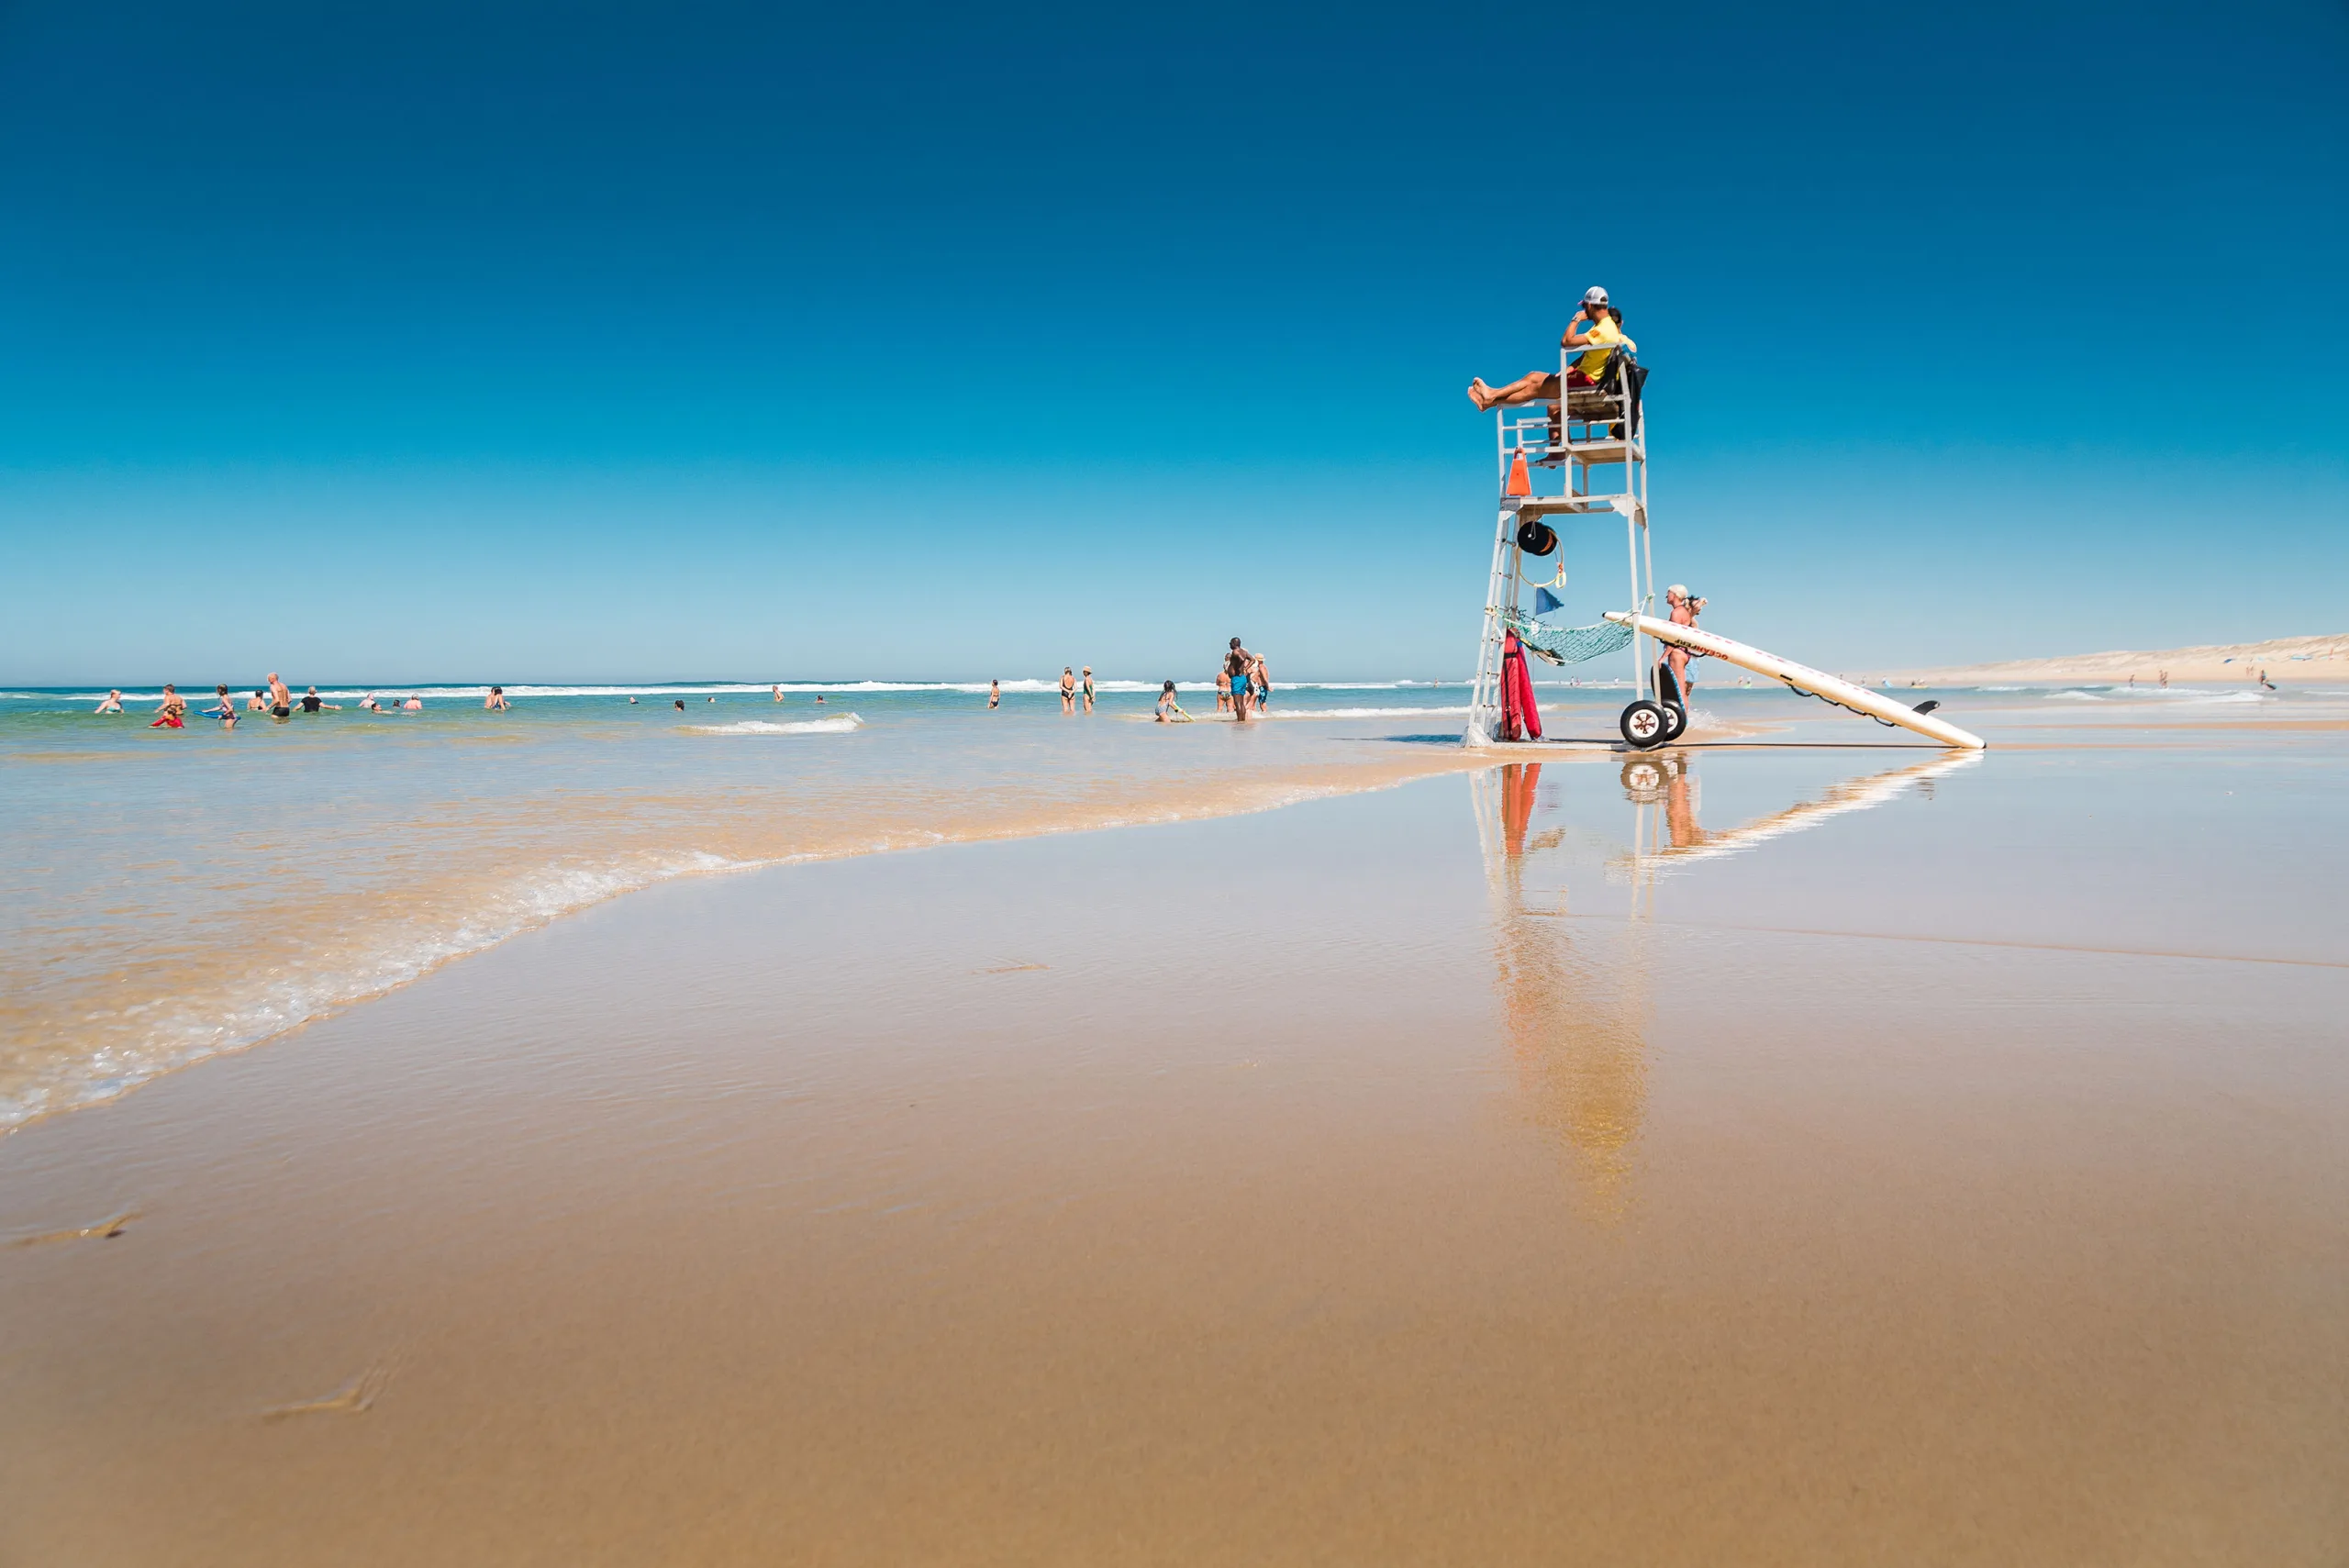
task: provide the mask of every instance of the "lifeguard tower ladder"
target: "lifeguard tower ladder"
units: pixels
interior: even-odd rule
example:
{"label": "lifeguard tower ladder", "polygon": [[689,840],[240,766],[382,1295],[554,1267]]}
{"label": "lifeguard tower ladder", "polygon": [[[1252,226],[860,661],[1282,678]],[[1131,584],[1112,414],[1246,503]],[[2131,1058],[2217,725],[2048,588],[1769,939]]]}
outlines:
{"label": "lifeguard tower ladder", "polygon": [[[1669,741],[1687,722],[1679,706],[1658,702],[1648,637],[1609,621],[1586,628],[1556,628],[1538,624],[1520,608],[1524,559],[1564,550],[1561,527],[1580,514],[1620,514],[1626,528],[1631,610],[1650,614],[1655,600],[1648,515],[1647,448],[1641,373],[1629,348],[1617,344],[1594,377],[1574,375],[1592,349],[1562,348],[1559,401],[1495,408],[1498,512],[1465,745],[1491,745],[1503,740],[1501,684],[1504,637],[1509,630],[1569,662],[1631,648],[1633,700],[1624,712],[1627,739],[1635,724],[1664,730],[1656,739]],[[1653,715],[1634,715],[1642,703],[1654,706]],[[1654,744],[1644,734],[1634,744]]]}

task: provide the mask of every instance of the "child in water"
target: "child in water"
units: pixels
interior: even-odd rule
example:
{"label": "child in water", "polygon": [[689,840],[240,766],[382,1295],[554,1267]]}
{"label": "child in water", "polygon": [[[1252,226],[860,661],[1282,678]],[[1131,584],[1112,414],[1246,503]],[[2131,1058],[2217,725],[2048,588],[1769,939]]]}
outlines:
{"label": "child in water", "polygon": [[1191,722],[1193,717],[1181,708],[1175,695],[1175,684],[1170,679],[1163,684],[1156,708],[1156,722]]}

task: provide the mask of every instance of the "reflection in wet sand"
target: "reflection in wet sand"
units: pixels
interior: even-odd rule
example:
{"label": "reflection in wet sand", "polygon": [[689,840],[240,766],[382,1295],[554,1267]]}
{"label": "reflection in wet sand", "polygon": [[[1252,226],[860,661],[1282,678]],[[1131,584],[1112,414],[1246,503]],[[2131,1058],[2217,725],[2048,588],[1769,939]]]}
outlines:
{"label": "reflection in wet sand", "polygon": [[1526,856],[1561,848],[1560,832],[1527,838],[1542,772],[1541,763],[1512,763],[1475,777],[1477,806],[1494,906],[1497,971],[1504,1027],[1521,1086],[1538,1123],[1561,1137],[1576,1170],[1586,1212],[1608,1224],[1625,1214],[1646,1095],[1642,944],[1638,922],[1620,929],[1571,926],[1556,917],[1566,913],[1563,891],[1547,899],[1527,895]]}
{"label": "reflection in wet sand", "polygon": [[[1733,853],[1780,836],[1808,829],[1842,814],[1868,809],[1892,800],[1912,784],[1930,793],[1933,780],[1979,762],[1982,752],[1954,751],[1884,773],[1837,782],[1816,799],[1804,801],[1730,829],[1709,832],[1697,819],[1701,801],[1694,773],[1694,755],[1684,751],[1638,756],[1625,764],[1620,776],[1626,797],[1642,809],[1635,822],[1633,847],[1626,867],[1637,871],[1664,861],[1684,862]],[[1651,818],[1660,807],[1663,818],[1660,833]]]}
{"label": "reflection in wet sand", "polygon": [[1630,849],[1609,856],[1609,873],[1632,884],[1631,912],[1621,923],[1571,918],[1562,874],[1529,874],[1529,868],[1567,847],[1564,828],[1533,831],[1542,763],[1510,763],[1475,776],[1475,797],[1492,903],[1499,1000],[1509,1048],[1533,1118],[1560,1136],[1578,1170],[1583,1196],[1592,1217],[1609,1223],[1625,1214],[1647,1093],[1647,973],[1658,868],[1728,854],[1893,800],[1912,784],[1930,790],[1932,780],[1979,762],[1979,752],[1953,753],[1831,785],[1820,795],[1728,829],[1705,828],[1693,752],[1676,751],[1635,755],[1620,772],[1625,799],[1633,806]]}

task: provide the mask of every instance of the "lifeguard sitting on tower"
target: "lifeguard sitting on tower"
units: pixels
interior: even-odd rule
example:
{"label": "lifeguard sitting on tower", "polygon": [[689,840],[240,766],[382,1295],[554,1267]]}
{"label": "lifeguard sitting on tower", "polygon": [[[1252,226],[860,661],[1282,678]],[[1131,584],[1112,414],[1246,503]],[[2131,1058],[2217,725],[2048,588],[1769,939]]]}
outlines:
{"label": "lifeguard sitting on tower", "polygon": [[1560,401],[1565,388],[1597,386],[1615,345],[1636,353],[1636,346],[1621,330],[1620,312],[1611,309],[1606,289],[1595,286],[1586,291],[1580,309],[1561,338],[1563,349],[1589,348],[1588,351],[1565,371],[1563,382],[1559,373],[1535,371],[1497,390],[1477,377],[1469,384],[1468,395],[1480,412],[1498,406]]}

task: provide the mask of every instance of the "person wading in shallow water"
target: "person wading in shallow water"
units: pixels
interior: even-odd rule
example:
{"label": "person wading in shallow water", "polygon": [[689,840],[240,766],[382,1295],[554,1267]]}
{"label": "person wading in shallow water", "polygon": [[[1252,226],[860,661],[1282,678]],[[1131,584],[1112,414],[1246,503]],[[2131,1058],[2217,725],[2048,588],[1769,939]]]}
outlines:
{"label": "person wading in shallow water", "polygon": [[1091,666],[1084,667],[1082,675],[1083,711],[1089,716],[1094,711],[1096,690],[1093,673]]}
{"label": "person wading in shallow water", "polygon": [[1060,684],[1060,691],[1063,715],[1070,716],[1074,713],[1074,696],[1076,685],[1074,669],[1065,666]]}
{"label": "person wading in shallow water", "polygon": [[1229,681],[1233,712],[1238,722],[1245,723],[1248,717],[1252,686],[1251,673],[1257,661],[1257,656],[1243,647],[1241,638],[1231,637],[1224,663],[1224,673]]}

